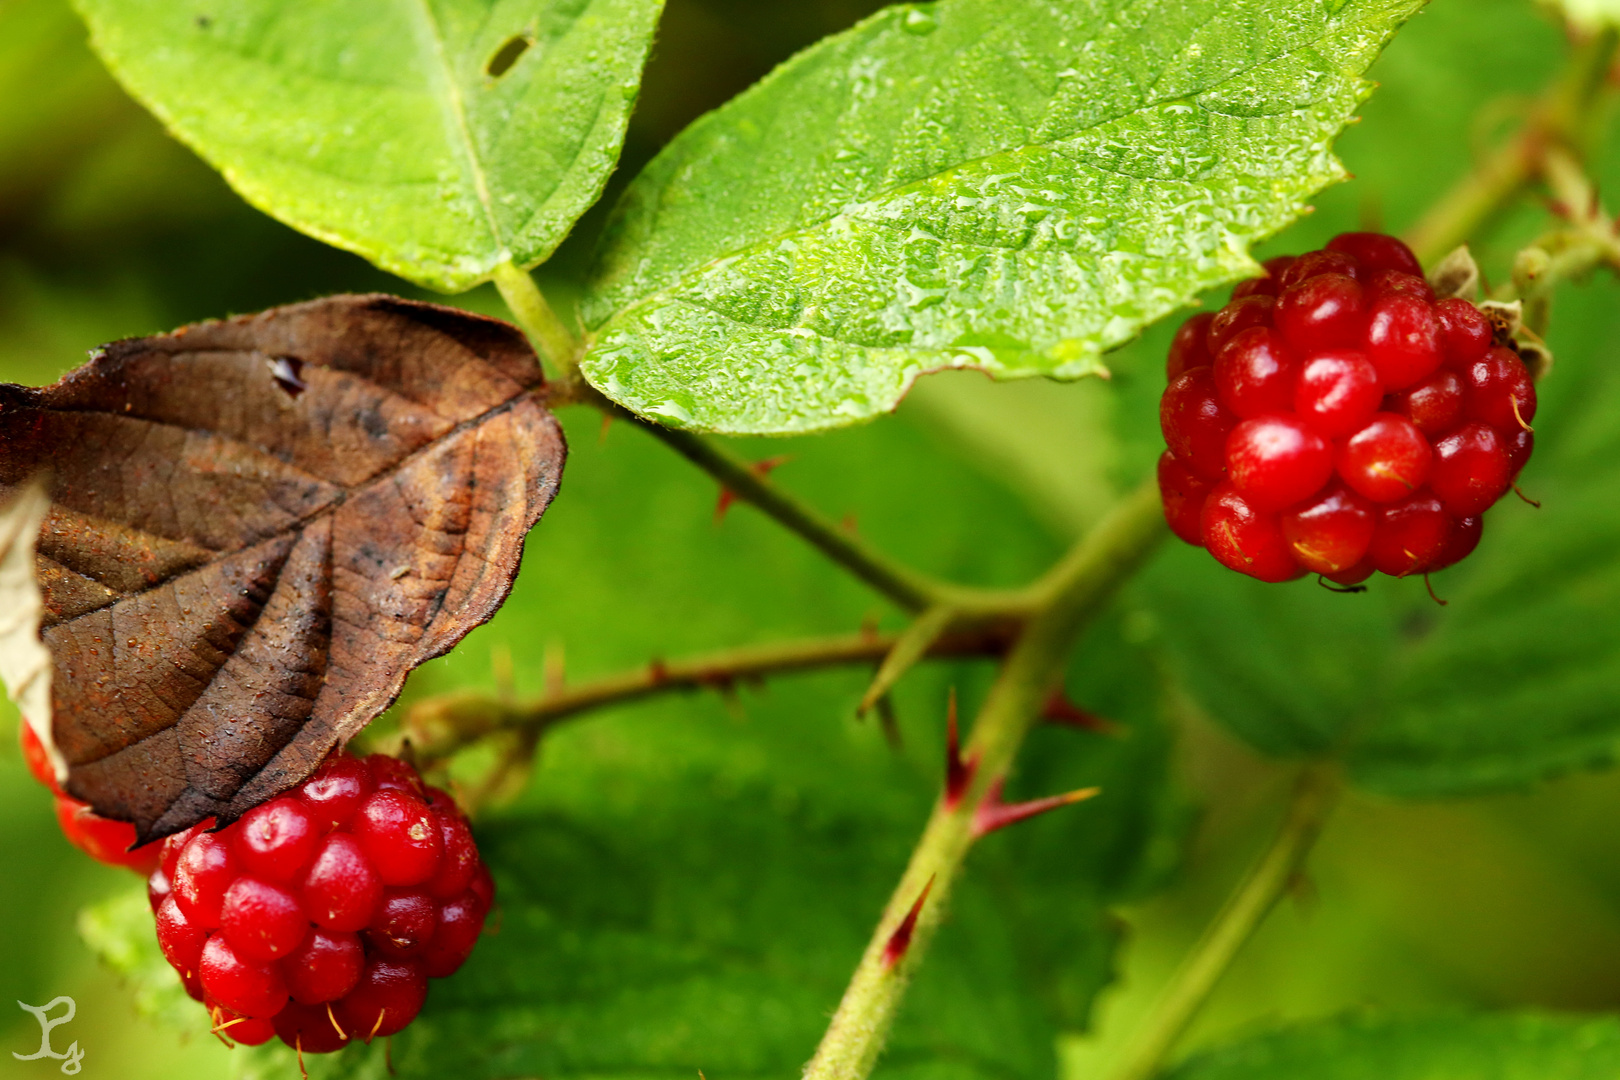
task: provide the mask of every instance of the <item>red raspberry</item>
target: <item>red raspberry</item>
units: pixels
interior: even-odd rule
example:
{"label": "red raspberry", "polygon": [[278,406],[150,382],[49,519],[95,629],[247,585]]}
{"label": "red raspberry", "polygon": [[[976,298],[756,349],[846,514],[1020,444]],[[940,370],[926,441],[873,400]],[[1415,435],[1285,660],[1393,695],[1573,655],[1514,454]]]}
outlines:
{"label": "red raspberry", "polygon": [[194,998],[206,1002],[221,1038],[254,1046],[274,1036],[308,1053],[337,1051],[352,1039],[391,1035],[411,1023],[425,1001],[429,979],[451,975],[466,960],[483,928],[495,889],[463,816],[445,792],[425,786],[409,764],[377,756],[362,762],[340,751],[291,795],[272,799],[216,833],[195,828],[150,848],[156,866],[149,880],[160,947]]}
{"label": "red raspberry", "polygon": [[[1159,459],[1158,478],[1168,523],[1179,538],[1207,548],[1222,564],[1265,581],[1286,581],[1309,570],[1342,585],[1355,585],[1377,571],[1398,576],[1448,567],[1474,551],[1482,533],[1481,514],[1511,486],[1532,452],[1536,395],[1528,371],[1513,350],[1493,344],[1493,325],[1475,306],[1462,299],[1436,300],[1413,253],[1397,239],[1371,232],[1337,236],[1321,251],[1268,261],[1265,275],[1236,287],[1226,308],[1188,319],[1173,343],[1160,419],[1169,450]],[[440,899],[451,890],[448,881],[431,892]]]}

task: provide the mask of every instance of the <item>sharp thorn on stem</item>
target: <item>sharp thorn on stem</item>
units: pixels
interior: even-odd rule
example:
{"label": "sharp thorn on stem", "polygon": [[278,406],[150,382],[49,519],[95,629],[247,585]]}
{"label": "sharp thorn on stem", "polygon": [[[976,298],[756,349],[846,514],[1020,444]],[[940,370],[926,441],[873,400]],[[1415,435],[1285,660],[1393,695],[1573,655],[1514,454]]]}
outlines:
{"label": "sharp thorn on stem", "polygon": [[1064,794],[1012,804],[1003,803],[1001,796],[1005,780],[1004,776],[994,781],[975,810],[972,831],[975,839],[1054,809],[1092,798],[1101,792],[1097,787],[1078,789]]}
{"label": "sharp thorn on stem", "polygon": [[[780,455],[752,463],[748,467],[749,471],[763,479],[776,469],[792,459],[787,455]],[[714,520],[717,524],[722,521],[736,499],[736,495],[730,488],[722,487],[719,493],[714,514]]]}
{"label": "sharp thorn on stem", "polygon": [[1124,730],[1118,723],[1091,712],[1078,705],[1068,698],[1063,688],[1059,687],[1052,692],[1042,708],[1041,719],[1055,725],[1071,727],[1095,733],[1111,735],[1122,735]]}
{"label": "sharp thorn on stem", "polygon": [[903,919],[890,936],[884,948],[882,964],[885,970],[891,970],[904,958],[911,944],[920,913],[935,881],[932,875]]}
{"label": "sharp thorn on stem", "polygon": [[964,760],[960,749],[956,693],[953,687],[949,698],[947,715],[946,770],[943,804],[947,812],[956,810],[972,781],[977,763],[976,757]]}
{"label": "sharp thorn on stem", "polygon": [[660,685],[669,680],[668,666],[662,658],[654,658],[649,662],[647,674],[650,682],[654,685]]}

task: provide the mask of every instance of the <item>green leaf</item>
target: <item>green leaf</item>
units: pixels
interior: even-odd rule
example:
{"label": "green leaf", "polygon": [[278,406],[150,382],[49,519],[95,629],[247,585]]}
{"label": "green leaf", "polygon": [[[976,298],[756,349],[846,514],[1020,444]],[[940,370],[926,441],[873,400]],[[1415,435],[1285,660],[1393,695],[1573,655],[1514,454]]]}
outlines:
{"label": "green leaf", "polygon": [[[425,1013],[391,1045],[399,1077],[601,1077],[790,1076],[809,1059],[939,790],[947,689],[957,687],[968,716],[989,688],[993,665],[928,663],[911,672],[896,690],[903,750],[892,750],[875,721],[853,718],[871,671],[861,668],[740,687],[730,708],[715,695],[663,699],[580,719],[548,735],[538,771],[521,803],[478,822],[475,831],[498,881],[498,926],[457,976],[433,985]],[[1098,783],[1102,796],[1001,833],[981,844],[892,1041],[884,1073],[979,1080],[1049,1080],[1057,1031],[1083,1027],[1096,993],[1111,977],[1117,930],[1107,909],[1152,887],[1174,862],[1180,817],[1167,792],[1169,736],[1157,719],[1160,683],[1153,660],[1110,625],[1097,627],[1075,661],[1070,687],[1075,699],[1127,726],[1122,739],[1051,726],[1036,732],[1008,796],[1021,799]],[[539,644],[563,636],[572,679],[729,642],[854,629],[872,604],[870,594],[765,518],[739,505],[716,527],[713,484],[634,427],[614,427],[604,448],[590,416],[571,420],[573,496],[534,535],[511,601],[451,656],[418,669],[408,693],[487,684],[491,649],[510,647],[523,693],[538,692]],[[837,513],[854,510],[865,534],[944,574],[1020,581],[1054,556],[1054,546],[1014,501],[903,414],[896,422],[796,443],[781,476]],[[316,1077],[386,1077],[382,1046],[306,1061]],[[297,1073],[289,1051],[233,1051],[249,1075],[275,1080]],[[129,922],[129,932],[150,939],[149,916]],[[647,543],[647,520],[658,520],[658,543]]]}
{"label": "green leaf", "polygon": [[346,248],[411,281],[452,293],[483,282],[504,261],[528,268],[547,258],[583,211],[595,201],[617,157],[662,0],[343,0],[311,6],[278,0],[249,0],[223,5],[179,5],[160,0],[81,0],[95,48],[127,89],[258,208],[319,239]]}
{"label": "green leaf", "polygon": [[1620,1072],[1620,1023],[1611,1018],[1593,1019],[1536,1015],[1445,1016],[1399,1020],[1374,1016],[1357,1016],[1304,1025],[1201,1054],[1171,1071],[1164,1080],[1340,1080],[1462,1080],[1606,1080]]}
{"label": "green leaf", "polygon": [[1620,3],[1615,0],[1541,0],[1544,6],[1560,12],[1572,23],[1590,32],[1606,27],[1620,26]]}
{"label": "green leaf", "polygon": [[1345,174],[1328,145],[1371,86],[1359,76],[1420,0],[1161,0],[1132,4],[1054,4],[1028,0],[943,0],[936,4],[896,6],[807,51],[676,139],[630,187],[607,233],[584,311],[594,337],[582,368],[596,387],[637,413],[673,425],[725,432],[786,433],[840,426],[891,410],[920,373],[973,366],[1000,377],[1102,374],[1101,356],[1208,286],[1253,272],[1247,246],[1302,214],[1307,197]]}

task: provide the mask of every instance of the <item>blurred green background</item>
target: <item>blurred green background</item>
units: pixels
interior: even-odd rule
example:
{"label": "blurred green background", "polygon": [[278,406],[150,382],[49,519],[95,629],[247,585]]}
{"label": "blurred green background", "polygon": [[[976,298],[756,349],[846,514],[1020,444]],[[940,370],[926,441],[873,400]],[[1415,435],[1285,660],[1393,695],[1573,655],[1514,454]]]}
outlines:
{"label": "blurred green background", "polygon": [[[556,1051],[572,1071],[609,1075],[762,1074],[807,1053],[932,797],[945,686],[982,695],[987,669],[963,664],[914,674],[899,699],[906,748],[897,755],[852,714],[863,676],[852,671],[745,689],[735,708],[713,697],[662,702],[586,720],[555,735],[528,794],[486,824],[492,851],[511,852],[502,891],[559,920],[743,924],[766,895],[783,910],[782,939],[807,952],[826,933],[827,961],[779,1032],[757,1034],[758,1014],[713,1028],[759,1053],[691,1044],[642,1043],[614,986],[578,1005],[610,1019],[553,1022],[591,1048]],[[1077,659],[1070,686],[1085,705],[1122,720],[1131,736],[1107,747],[1071,732],[1042,732],[1020,783],[1037,792],[1117,774],[1127,809],[1090,832],[1083,814],[974,857],[982,892],[968,893],[909,1009],[963,1029],[988,1057],[942,1071],[1095,1076],[1260,845],[1277,816],[1290,772],[1235,741],[1167,671],[1154,620],[1132,592]],[[1529,791],[1415,804],[1351,793],[1313,857],[1309,886],[1283,905],[1237,962],[1187,1044],[1208,1045],[1285,1020],[1364,1006],[1620,1010],[1620,775],[1579,771]],[[83,28],[61,0],[0,0],[0,378],[34,385],[52,380],[104,341],[339,291],[411,291],[355,258],[306,239],[249,209],[118,89],[85,47]],[[509,649],[520,693],[539,691],[541,651],[560,642],[576,677],[707,647],[852,628],[886,608],[746,507],[713,523],[714,486],[640,434],[578,411],[565,416],[573,452],[560,500],[533,535],[515,597],[491,625],[413,677],[405,699],[464,686],[494,687],[492,656]],[[781,479],[901,557],[963,580],[1012,585],[1034,574],[1152,464],[1154,380],[1171,327],[1160,326],[1117,356],[1114,383],[993,385],[972,373],[928,378],[894,418],[821,438],[741,447],[750,454],[790,453]],[[1306,249],[1347,226],[1408,227],[1557,68],[1566,46],[1560,27],[1526,0],[1434,0],[1372,69],[1381,86],[1339,148],[1356,180],[1322,194],[1318,211],[1261,252]],[[79,908],[131,888],[129,875],[93,865],[60,838],[46,796],[24,773],[7,711],[0,773],[0,1004],[74,996],[79,1017],[63,1030],[86,1051],[85,1077],[215,1077],[242,1071],[245,1055],[138,1017],[132,995],[78,937]],[[879,5],[852,0],[671,0],[614,190],[680,128],[819,36],[843,28]],[[669,826],[675,851],[656,872],[687,875],[676,895],[713,904],[644,914],[586,907],[602,889],[561,869],[603,865],[570,849],[549,822],[587,818],[633,862],[638,829],[656,837],[680,790],[718,807],[697,835]],[[1606,278],[1564,290],[1550,340],[1560,355],[1540,426],[1558,423],[1560,377],[1574,385],[1620,360],[1620,287]],[[1044,1027],[971,1003],[1033,976],[1030,964],[997,974],[991,951],[1031,947],[982,928],[1017,919],[1075,920],[1074,955],[1052,958]],[[793,848],[803,834],[859,866],[817,908],[814,867],[760,857]],[[1494,227],[1479,251],[1496,278],[1544,217],[1532,202]],[[541,277],[561,295],[582,271],[601,211],[589,214]],[[938,1073],[930,1027],[903,1028],[885,1070]],[[33,1019],[0,1007],[0,1050],[28,1052],[38,1045]],[[1117,981],[1089,1008],[1109,968],[1109,909],[1127,924]],[[1499,508],[1513,522],[1498,543],[1536,543],[1528,509]],[[724,992],[686,986],[693,1017],[724,1011]],[[54,1063],[17,1061],[0,1053],[0,1078],[46,1076]],[[1172,733],[1173,791],[1158,787],[1161,724]],[[600,983],[639,969],[584,949]],[[1620,155],[1596,163],[1607,191],[1620,186]],[[460,975],[457,1003],[475,998],[484,967]],[[884,824],[846,835],[833,826],[867,812]],[[499,302],[487,288],[456,300],[495,313]],[[491,1075],[532,1075],[550,1050]],[[784,822],[769,838],[729,813]],[[713,932],[770,937],[775,924]]]}

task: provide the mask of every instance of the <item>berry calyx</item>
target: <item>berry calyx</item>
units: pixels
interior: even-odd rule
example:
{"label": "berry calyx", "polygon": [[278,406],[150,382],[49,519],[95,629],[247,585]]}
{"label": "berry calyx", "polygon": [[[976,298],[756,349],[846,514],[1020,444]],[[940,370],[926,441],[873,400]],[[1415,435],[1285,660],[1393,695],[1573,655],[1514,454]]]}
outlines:
{"label": "berry calyx", "polygon": [[425,786],[410,764],[379,756],[361,761],[339,751],[293,793],[270,800],[216,833],[196,827],[149,848],[156,864],[148,883],[159,945],[192,996],[205,1004],[221,1039],[254,1046],[275,1036],[306,1053],[332,1052],[354,1041],[394,1034],[412,1022],[425,1001],[429,979],[449,976],[466,961],[484,927],[495,889],[464,817],[445,792]]}
{"label": "berry calyx", "polygon": [[1269,260],[1264,275],[1240,284],[1221,311],[1192,316],[1178,331],[1171,348],[1160,418],[1168,449],[1158,462],[1157,474],[1167,522],[1178,538],[1208,550],[1223,565],[1265,581],[1281,582],[1311,571],[1349,587],[1378,572],[1393,576],[1432,572],[1465,558],[1480,542],[1483,512],[1510,489],[1532,453],[1536,392],[1527,367],[1476,306],[1460,298],[1437,299],[1413,253],[1397,239],[1373,233],[1345,233],[1319,251]]}

